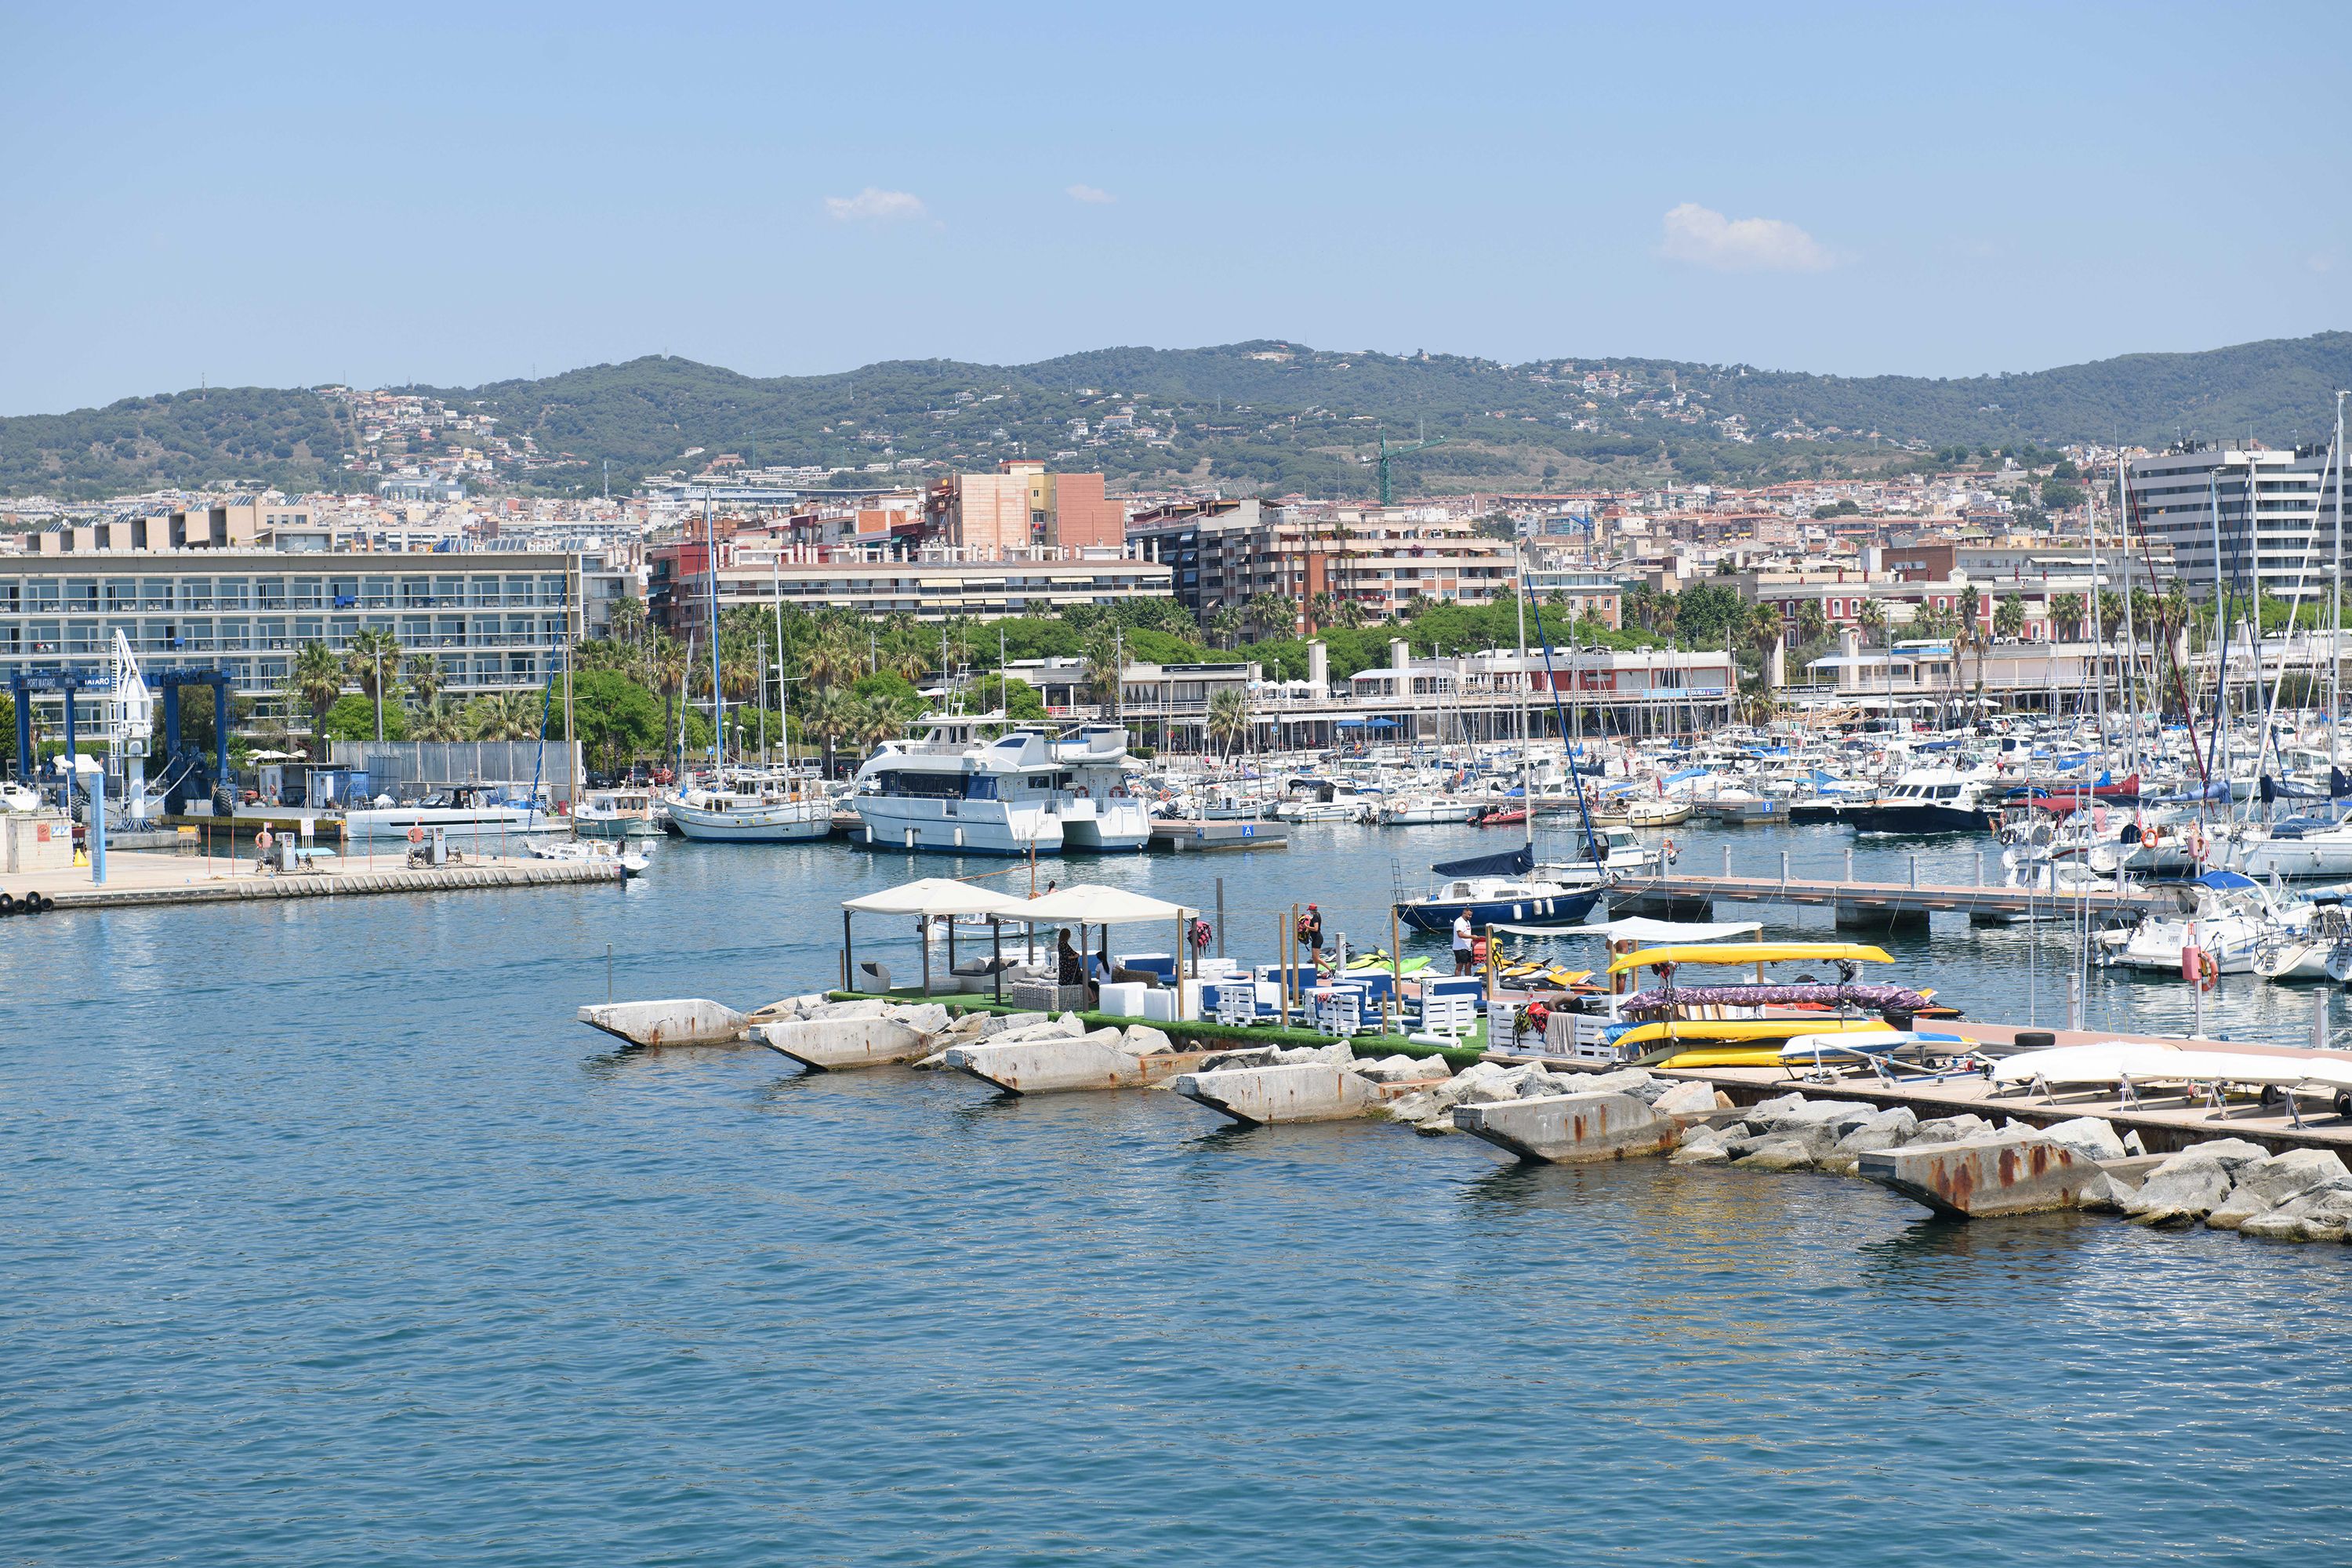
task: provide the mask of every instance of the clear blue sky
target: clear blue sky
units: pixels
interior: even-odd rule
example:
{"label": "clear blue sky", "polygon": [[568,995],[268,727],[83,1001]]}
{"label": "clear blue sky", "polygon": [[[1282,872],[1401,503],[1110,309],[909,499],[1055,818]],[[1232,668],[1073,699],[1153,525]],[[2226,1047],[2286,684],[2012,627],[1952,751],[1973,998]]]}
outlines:
{"label": "clear blue sky", "polygon": [[2342,67],[2352,56],[2352,6],[1623,5],[743,6],[66,6],[5,0],[0,32],[10,89],[0,97],[0,413],[48,411],[194,384],[483,381],[666,351],[761,374],[835,370],[895,356],[1019,362],[1115,343],[1178,347],[1276,336],[1328,347],[1536,356],[1652,355],[1851,373],[1968,374],[2352,327]]}

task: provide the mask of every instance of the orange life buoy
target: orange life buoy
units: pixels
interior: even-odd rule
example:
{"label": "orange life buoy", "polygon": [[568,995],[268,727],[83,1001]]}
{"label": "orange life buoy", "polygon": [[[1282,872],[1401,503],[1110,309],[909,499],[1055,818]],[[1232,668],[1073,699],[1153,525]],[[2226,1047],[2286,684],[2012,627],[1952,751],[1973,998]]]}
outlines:
{"label": "orange life buoy", "polygon": [[1666,861],[1671,862],[1676,859],[1678,853],[1675,844],[1672,837],[1668,835],[1664,841],[1664,856]]}
{"label": "orange life buoy", "polygon": [[424,837],[424,834],[421,825],[413,824],[407,834],[407,841],[412,845],[422,844]]}

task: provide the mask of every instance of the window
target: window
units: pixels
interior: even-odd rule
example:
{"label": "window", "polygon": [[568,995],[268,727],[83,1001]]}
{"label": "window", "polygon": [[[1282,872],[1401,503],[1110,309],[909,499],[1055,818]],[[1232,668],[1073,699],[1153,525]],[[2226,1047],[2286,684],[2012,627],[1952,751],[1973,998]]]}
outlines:
{"label": "window", "polygon": [[94,612],[100,607],[96,582],[91,579],[68,579],[64,586],[64,608],[69,612]]}
{"label": "window", "polygon": [[181,607],[188,609],[210,610],[214,603],[214,584],[210,578],[194,578],[182,581],[181,589]]}

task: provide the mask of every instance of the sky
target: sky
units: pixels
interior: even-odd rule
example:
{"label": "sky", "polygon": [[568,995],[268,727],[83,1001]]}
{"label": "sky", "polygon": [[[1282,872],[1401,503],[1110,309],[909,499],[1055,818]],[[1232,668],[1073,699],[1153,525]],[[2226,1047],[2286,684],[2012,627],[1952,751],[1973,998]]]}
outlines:
{"label": "sky", "polygon": [[755,5],[64,6],[0,0],[0,414],[50,412],[199,384],[472,384],[666,352],[765,376],[933,356],[1010,364],[1120,343],[1177,348],[1271,337],[1336,349],[1535,358],[1650,356],[1849,374],[1973,374],[2347,328],[2352,247],[2339,71],[2352,53],[2352,5],[1643,5],[1018,6]]}

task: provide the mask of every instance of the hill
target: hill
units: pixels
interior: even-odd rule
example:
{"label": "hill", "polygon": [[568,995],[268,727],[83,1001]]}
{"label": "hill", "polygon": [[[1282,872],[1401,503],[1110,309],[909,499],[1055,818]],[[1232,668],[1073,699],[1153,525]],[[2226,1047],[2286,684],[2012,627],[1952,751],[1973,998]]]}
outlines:
{"label": "hill", "polygon": [[[1441,443],[1396,461],[1397,485],[1408,490],[1522,489],[1669,479],[1745,483],[1878,470],[1968,449],[2116,440],[2158,445],[2181,434],[2252,431],[2275,444],[2315,436],[2328,419],[2333,387],[2352,384],[2352,333],[2333,332],[2189,353],[2138,354],[2051,370],[1969,378],[1843,377],[1670,361],[1556,359],[1512,365],[1463,356],[1335,352],[1268,340],[1193,350],[1106,349],[1013,367],[937,361],[886,362],[835,374],[761,379],[677,358],[656,357],[478,386],[396,388],[496,422],[502,439],[532,444],[531,466],[502,465],[499,483],[547,492],[592,488],[609,461],[616,486],[734,453],[747,465],[855,471],[987,465],[1016,454],[1106,472],[1131,486],[1213,482],[1234,491],[1370,494],[1379,437]],[[245,388],[131,399],[95,411],[0,420],[0,492],[91,497],[163,486],[268,484],[295,489],[330,484],[365,436],[337,402],[320,393]]]}

